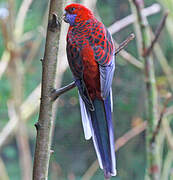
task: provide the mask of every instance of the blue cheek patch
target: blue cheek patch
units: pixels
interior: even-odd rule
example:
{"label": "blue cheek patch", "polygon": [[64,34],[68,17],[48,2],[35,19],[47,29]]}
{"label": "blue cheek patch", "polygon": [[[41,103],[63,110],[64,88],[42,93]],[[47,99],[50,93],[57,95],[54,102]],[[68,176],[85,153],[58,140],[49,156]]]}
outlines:
{"label": "blue cheek patch", "polygon": [[67,14],[66,17],[67,22],[68,21],[70,25],[74,25],[75,23],[75,19],[77,15],[75,14]]}

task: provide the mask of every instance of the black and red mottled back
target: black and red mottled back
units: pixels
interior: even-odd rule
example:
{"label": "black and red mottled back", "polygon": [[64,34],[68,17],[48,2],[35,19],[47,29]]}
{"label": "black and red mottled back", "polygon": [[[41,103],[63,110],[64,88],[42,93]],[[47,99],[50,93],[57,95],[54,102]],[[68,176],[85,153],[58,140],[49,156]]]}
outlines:
{"label": "black and red mottled back", "polygon": [[94,18],[93,18],[86,21],[83,21],[74,25],[75,26],[70,26],[67,37],[67,53],[69,64],[75,78],[81,78],[85,80],[86,87],[88,84],[88,91],[92,99],[96,97],[100,97],[101,94],[100,89],[100,75],[98,65],[102,65],[104,66],[109,64],[114,54],[114,48],[111,36],[103,24],[96,19]]}
{"label": "black and red mottled back", "polygon": [[[96,63],[91,60],[93,60],[100,64],[100,65],[104,65],[109,64],[109,63],[112,58],[114,54],[114,48],[111,36],[110,34],[102,23],[98,21],[94,18],[86,21],[83,21],[69,28],[68,34],[67,37],[67,53],[70,66],[75,76],[81,74],[83,70],[82,68],[83,56],[85,56],[85,49],[90,49],[93,53],[94,57],[90,57],[91,61],[91,63]],[[76,70],[73,68],[77,68]]]}

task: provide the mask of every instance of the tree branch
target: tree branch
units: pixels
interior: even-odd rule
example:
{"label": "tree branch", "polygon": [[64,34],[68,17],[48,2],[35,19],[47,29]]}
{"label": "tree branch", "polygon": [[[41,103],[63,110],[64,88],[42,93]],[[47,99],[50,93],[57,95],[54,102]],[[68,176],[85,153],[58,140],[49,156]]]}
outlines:
{"label": "tree branch", "polygon": [[[124,28],[135,22],[136,18],[134,14],[130,14],[132,15],[129,15],[123,18],[122,19],[117,21],[111,25],[110,25],[108,29],[111,34],[114,34],[120,31]],[[160,12],[161,6],[157,3],[154,4],[148,7],[143,9],[142,12],[143,16],[145,16],[146,17],[157,13]]]}
{"label": "tree branch", "polygon": [[171,99],[172,99],[172,95],[170,94],[169,93],[168,97],[167,97],[165,102],[164,103],[162,111],[161,111],[159,119],[155,130],[153,133],[153,135],[151,139],[151,145],[154,141],[155,143],[156,136],[158,135],[161,125],[164,115],[167,109],[167,106]]}
{"label": "tree branch", "polygon": [[62,23],[60,21],[59,23],[56,15],[57,13],[60,18],[62,15],[63,0],[51,0],[50,2],[49,17],[49,21],[47,29],[47,33],[45,49],[44,57],[42,62],[43,66],[42,78],[41,99],[40,110],[38,124],[39,124],[39,128],[37,130],[37,135],[35,152],[34,159],[33,176],[33,180],[46,180],[48,177],[48,169],[49,165],[51,140],[52,138],[53,122],[54,120],[52,115],[53,113],[53,102],[51,99],[52,88],[53,90],[55,86],[56,67],[57,63],[57,55],[59,46],[60,30],[60,26],[58,26]]}
{"label": "tree branch", "polygon": [[123,41],[116,50],[115,55],[115,57],[118,53],[119,55],[119,52],[127,46],[129,42],[133,40],[135,37],[136,36],[132,33],[126,38],[127,39]]}
{"label": "tree branch", "polygon": [[[143,63],[138,60],[132,55],[125,50],[123,48],[119,53],[120,57],[121,55],[122,57],[123,58],[129,63],[133,65],[138,68],[138,69],[143,70],[144,66],[143,67]],[[119,45],[114,39],[114,43],[116,47],[119,47]]]}
{"label": "tree branch", "polygon": [[18,12],[15,25],[15,35],[17,35],[17,41],[18,39],[21,35],[23,33],[24,21],[30,6],[31,6],[33,0],[23,0],[23,1]]}
{"label": "tree branch", "polygon": [[165,26],[166,21],[168,14],[168,12],[166,12],[163,17],[160,23],[157,28],[155,33],[155,37],[151,43],[151,44],[146,51],[145,51],[143,56],[145,56],[143,57],[149,56],[149,55],[152,51],[154,47],[154,46],[158,40],[159,36],[160,36],[161,32]]}
{"label": "tree branch", "polygon": [[16,126],[17,128],[17,125],[19,121],[18,116],[17,118],[17,114],[14,107],[14,103],[10,102],[6,105],[8,105],[8,113],[9,119],[10,119],[6,125],[2,130],[0,134],[0,151],[2,147],[6,142],[8,136],[9,137],[13,128],[14,130]]}
{"label": "tree branch", "polygon": [[53,91],[51,95],[52,102],[53,101],[55,101],[59,96],[72,89],[75,87],[76,87],[75,82],[74,82],[70,83],[70,84],[59,89]]}
{"label": "tree branch", "polygon": [[[109,32],[113,35],[114,34],[118,32],[129,25],[135,22],[136,18],[137,17],[133,14],[129,15],[122,19],[117,21],[108,27]],[[120,56],[124,57],[122,58],[124,59],[131,64],[140,69],[143,69],[143,63],[142,63],[129,53],[127,51],[123,50],[120,52]],[[142,9],[142,13],[144,17],[151,16],[149,15],[155,14],[159,12],[160,12],[161,6],[157,3],[154,4],[146,8]],[[116,48],[118,45],[116,41],[113,42],[116,44]]]}

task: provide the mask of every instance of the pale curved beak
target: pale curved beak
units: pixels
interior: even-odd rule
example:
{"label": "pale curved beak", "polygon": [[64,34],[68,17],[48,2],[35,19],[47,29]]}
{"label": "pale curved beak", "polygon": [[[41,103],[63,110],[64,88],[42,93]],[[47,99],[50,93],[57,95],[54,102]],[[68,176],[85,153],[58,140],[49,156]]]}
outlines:
{"label": "pale curved beak", "polygon": [[67,13],[68,12],[64,11],[63,15],[63,19],[67,24],[68,22],[66,18]]}

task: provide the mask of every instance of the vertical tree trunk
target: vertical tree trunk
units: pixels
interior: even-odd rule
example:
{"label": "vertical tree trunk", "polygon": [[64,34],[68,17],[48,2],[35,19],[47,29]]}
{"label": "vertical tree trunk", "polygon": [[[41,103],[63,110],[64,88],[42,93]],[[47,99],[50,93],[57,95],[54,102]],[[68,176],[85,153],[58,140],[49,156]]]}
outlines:
{"label": "vertical tree trunk", "polygon": [[60,23],[57,18],[56,15],[57,14],[59,18],[62,14],[63,0],[50,0],[49,18],[47,30],[47,35],[46,39],[45,52],[43,60],[42,84],[41,97],[41,101],[39,117],[38,123],[36,124],[37,132],[37,136],[35,154],[34,159],[33,176],[33,180],[46,180],[48,176],[48,171],[50,155],[50,150],[52,133],[53,123],[53,118],[52,114],[53,110],[53,102],[50,97],[53,90],[55,86],[56,64],[57,64],[57,54],[59,45],[60,29]]}
{"label": "vertical tree trunk", "polygon": [[157,138],[153,143],[152,141],[152,137],[156,127],[158,120],[158,107],[157,100],[158,102],[156,83],[155,76],[153,59],[150,55],[144,57],[145,52],[150,45],[151,43],[149,28],[149,26],[147,20],[142,14],[142,10],[144,7],[144,0],[130,0],[131,6],[132,6],[132,10],[136,15],[137,17],[137,21],[139,29],[138,32],[140,32],[138,36],[142,36],[138,38],[141,40],[141,45],[139,46],[143,49],[139,50],[143,61],[145,66],[145,79],[147,94],[147,119],[148,123],[146,135],[147,159],[147,164],[146,175],[145,179],[148,180],[159,180],[160,178],[160,172],[159,155],[159,151],[158,153],[159,147],[158,148]]}

